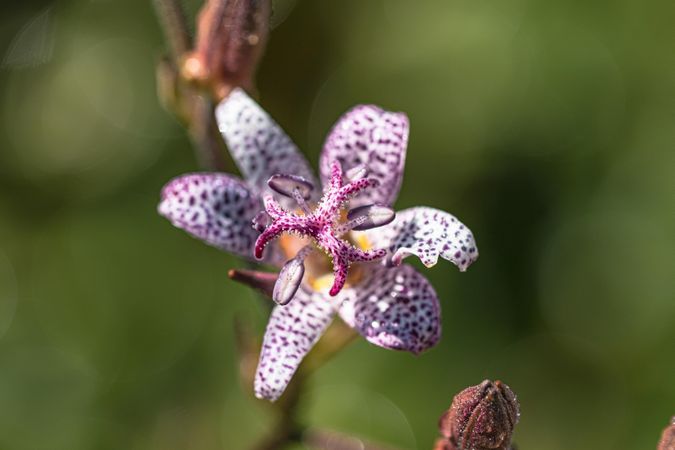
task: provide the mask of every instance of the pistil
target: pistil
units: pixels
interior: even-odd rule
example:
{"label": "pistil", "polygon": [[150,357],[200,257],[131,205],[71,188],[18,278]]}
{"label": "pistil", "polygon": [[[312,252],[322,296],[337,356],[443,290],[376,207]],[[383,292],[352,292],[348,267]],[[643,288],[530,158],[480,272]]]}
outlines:
{"label": "pistil", "polygon": [[[385,256],[386,250],[360,250],[342,236],[351,230],[361,230],[381,226],[392,221],[395,215],[394,211],[384,206],[370,205],[356,208],[347,214],[348,222],[341,222],[342,211],[350,198],[368,188],[376,187],[379,183],[376,179],[364,178],[368,170],[363,166],[350,171],[348,181],[344,184],[342,169],[338,161],[334,161],[331,166],[331,178],[321,199],[313,210],[307,202],[311,198],[312,184],[300,177],[291,175],[279,174],[271,177],[268,184],[273,190],[287,197],[293,198],[303,214],[295,213],[284,209],[270,196],[265,197],[264,204],[267,214],[271,219],[256,241],[254,252],[256,258],[261,259],[266,245],[284,232],[314,239],[316,246],[332,258],[334,279],[329,295],[336,296],[344,286],[350,265],[356,262],[375,261]],[[314,247],[310,245],[304,247],[284,265],[275,286],[273,298],[278,304],[286,304],[292,299],[300,285],[304,276],[304,260]]]}

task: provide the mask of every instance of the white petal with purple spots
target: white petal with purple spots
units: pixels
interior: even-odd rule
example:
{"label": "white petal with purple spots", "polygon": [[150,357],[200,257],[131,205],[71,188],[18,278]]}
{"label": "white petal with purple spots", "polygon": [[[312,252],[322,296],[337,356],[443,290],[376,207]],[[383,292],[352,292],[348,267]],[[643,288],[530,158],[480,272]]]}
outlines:
{"label": "white petal with purple spots", "polygon": [[302,360],[318,340],[330,323],[335,313],[334,305],[321,294],[314,292],[309,292],[302,286],[288,305],[283,306],[277,305],[273,310],[266,329],[255,379],[255,392],[257,397],[274,401],[280,397],[283,393]]}
{"label": "white petal with purple spots", "polygon": [[354,207],[374,203],[390,206],[395,201],[401,185],[405,161],[409,129],[408,117],[403,113],[388,112],[373,105],[361,105],[350,110],[339,119],[326,140],[320,162],[321,176],[325,185],[331,177],[331,164],[335,159],[340,162],[345,173],[360,165],[365,165],[369,177],[378,179],[380,186],[351,200],[350,205]]}
{"label": "white petal with purple spots", "polygon": [[419,257],[425,266],[430,267],[436,264],[439,256],[454,263],[461,271],[465,271],[478,257],[478,252],[472,232],[454,216],[446,212],[428,207],[416,207],[397,212],[394,222],[376,229],[365,231],[367,237],[371,245],[376,248],[384,248],[388,250],[390,261],[396,266],[406,257],[413,254]]}
{"label": "white petal with purple spots", "polygon": [[354,328],[370,342],[379,346],[391,349],[408,351],[418,354],[436,344],[439,340],[441,331],[440,316],[440,307],[436,293],[430,283],[410,265],[405,264],[398,267],[390,268],[381,265],[369,267],[369,276],[352,289],[345,289],[338,300],[342,301],[339,311],[341,318],[349,325]]}
{"label": "white petal with purple spots", "polygon": [[[291,140],[274,120],[253,100],[242,89],[235,89],[215,109],[217,123],[232,156],[246,181],[259,193],[272,193],[267,184],[268,179],[274,174],[285,174],[303,177],[315,186],[318,186],[312,170],[304,157]],[[316,191],[317,197],[321,193]]]}
{"label": "white petal with purple spots", "polygon": [[262,209],[260,199],[251,192],[244,182],[232,176],[219,173],[195,173],[178,177],[166,184],[162,190],[160,203],[158,207],[159,213],[171,221],[173,225],[217,248],[252,259],[253,245],[258,234],[252,227],[252,218]]}

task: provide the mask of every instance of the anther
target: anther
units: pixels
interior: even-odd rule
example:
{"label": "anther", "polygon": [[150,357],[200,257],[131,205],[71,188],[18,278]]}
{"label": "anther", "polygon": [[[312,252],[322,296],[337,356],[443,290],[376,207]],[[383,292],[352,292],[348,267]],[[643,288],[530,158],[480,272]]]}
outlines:
{"label": "anther", "polygon": [[285,305],[291,301],[295,295],[301,284],[305,273],[304,260],[308,254],[312,252],[312,247],[308,245],[302,248],[296,255],[296,256],[285,263],[280,272],[273,289],[272,298],[278,305]]}
{"label": "anther", "polygon": [[347,217],[349,221],[346,225],[351,229],[359,231],[373,228],[385,225],[393,221],[395,217],[395,212],[393,209],[380,205],[373,204],[359,207],[353,209],[348,212]]}
{"label": "anther", "polygon": [[309,200],[311,196],[311,193],[314,188],[313,184],[304,178],[300,176],[284,174],[275,174],[270,177],[267,183],[269,187],[278,193],[287,197],[294,198],[294,191],[297,189],[301,196],[305,200]]}

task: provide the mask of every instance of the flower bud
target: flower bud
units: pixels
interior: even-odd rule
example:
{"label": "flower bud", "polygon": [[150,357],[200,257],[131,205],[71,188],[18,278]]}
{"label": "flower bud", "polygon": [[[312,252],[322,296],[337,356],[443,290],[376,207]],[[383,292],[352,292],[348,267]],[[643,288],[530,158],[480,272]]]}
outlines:
{"label": "flower bud", "polygon": [[454,450],[510,450],[513,429],[519,418],[519,405],[514,394],[508,386],[498,381],[485,380],[481,384],[467,388],[454,397],[450,408],[444,413],[439,422],[440,431],[444,438],[435,444],[437,449]]}
{"label": "flower bud", "polygon": [[671,422],[669,426],[665,428],[662,434],[661,439],[659,443],[658,450],[675,450],[675,415],[671,420]]}
{"label": "flower bud", "polygon": [[225,98],[233,88],[239,86],[249,90],[253,88],[253,78],[255,70],[264,48],[269,28],[270,0],[208,0],[200,12],[197,22],[196,48],[183,61],[182,73],[184,78],[213,89],[217,98]]}

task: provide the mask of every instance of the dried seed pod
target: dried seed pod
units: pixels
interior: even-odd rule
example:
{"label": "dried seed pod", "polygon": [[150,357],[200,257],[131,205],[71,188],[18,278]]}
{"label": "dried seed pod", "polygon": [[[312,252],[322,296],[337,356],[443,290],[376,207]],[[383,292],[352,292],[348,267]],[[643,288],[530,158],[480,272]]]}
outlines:
{"label": "dried seed pod", "polygon": [[451,450],[510,450],[513,430],[519,418],[519,405],[515,395],[508,386],[498,381],[485,380],[481,384],[467,388],[454,397],[451,406],[440,419],[439,426],[441,433],[445,439],[445,447],[436,447]]}
{"label": "dried seed pod", "polygon": [[259,60],[264,50],[269,28],[270,0],[208,0],[200,12],[197,22],[197,34],[195,50],[187,55],[183,62],[182,73],[185,79],[210,87],[218,99],[226,97],[234,87],[242,87],[249,90],[253,88],[253,77]]}

